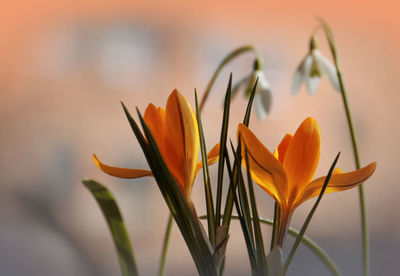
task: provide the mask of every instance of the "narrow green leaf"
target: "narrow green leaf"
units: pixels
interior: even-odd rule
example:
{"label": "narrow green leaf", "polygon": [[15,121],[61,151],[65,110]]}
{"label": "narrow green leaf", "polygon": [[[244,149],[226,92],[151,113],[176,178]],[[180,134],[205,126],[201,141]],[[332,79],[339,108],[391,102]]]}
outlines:
{"label": "narrow green leaf", "polygon": [[218,175],[217,184],[216,207],[216,215],[215,217],[217,226],[220,226],[221,222],[221,218],[220,215],[221,211],[222,191],[223,186],[224,164],[224,158],[222,158],[226,149],[227,136],[228,132],[229,120],[230,106],[232,87],[232,75],[231,73],[225,97],[223,117],[221,130],[220,141],[220,151],[219,155],[220,157],[218,163]]}
{"label": "narrow green leaf", "polygon": [[261,230],[259,217],[257,207],[253,184],[250,171],[250,164],[249,162],[247,146],[245,144],[245,159],[247,170],[247,178],[251,205],[254,229],[254,236],[256,247],[257,256],[259,267],[264,276],[268,271],[265,253],[264,243]]}
{"label": "narrow green leaf", "polygon": [[132,128],[141,146],[154,177],[167,204],[180,230],[195,263],[197,269],[200,275],[217,275],[216,267],[212,255],[212,249],[197,218],[193,214],[194,209],[190,207],[183,196],[179,187],[166,165],[164,160],[150,131],[139,111],[137,111],[146,139],[142,134],[136,123],[125,106],[123,105],[125,113]]}
{"label": "narrow green leaf", "polygon": [[82,180],[82,182],[95,198],[106,220],[112,236],[117,252],[122,275],[127,276],[138,275],[135,259],[129,236],[126,229],[125,224],[117,204],[111,192],[105,187],[96,181],[89,179]]}
{"label": "narrow green leaf", "polygon": [[[232,189],[228,189],[228,194],[226,199],[224,212],[223,217],[222,225],[227,226],[227,232],[229,229],[233,207],[233,194]],[[228,170],[228,166],[231,172],[232,176],[230,177],[233,179],[229,180],[233,183],[234,186],[233,189],[235,192],[236,188],[237,178],[238,176],[237,171],[237,167],[236,163],[233,164],[233,168],[231,169],[229,158],[229,156],[226,149],[224,156],[226,158],[226,162],[227,168]]]}
{"label": "narrow green leaf", "polygon": [[281,211],[279,206],[277,202],[275,202],[274,207],[274,215],[272,235],[271,238],[270,251],[274,249],[277,243],[278,231],[278,230],[280,226],[280,221]]}
{"label": "narrow green leaf", "polygon": [[130,125],[138,141],[146,156],[147,157],[146,153],[148,150],[148,145],[146,140],[139,128],[136,122],[131,115],[128,110],[124,103],[121,100],[121,104],[122,106],[124,111]]}
{"label": "narrow green leaf", "polygon": [[[331,273],[336,276],[340,276],[341,274],[337,266],[324,250],[314,241],[309,237],[305,235],[304,234],[301,240],[302,244],[305,246],[315,254]],[[288,233],[295,238],[299,235],[299,230],[289,227],[288,229]],[[260,217],[260,222],[264,224],[267,224],[272,226],[275,222],[273,220]],[[232,215],[232,219],[237,220],[239,219],[239,215]],[[203,215],[198,218],[202,219],[206,219],[208,217],[205,215]]]}
{"label": "narrow green leaf", "polygon": [[[233,208],[233,196],[230,189],[229,189],[225,204],[224,214],[223,221],[223,225],[227,225],[229,230],[230,219],[231,221],[231,216]],[[250,96],[246,110],[246,111],[243,122],[246,126],[248,126],[250,121],[250,116],[253,102],[258,82],[258,78],[257,78]],[[233,168],[233,175],[235,179],[237,176],[238,169],[235,165]]]}
{"label": "narrow green leaf", "polygon": [[180,229],[182,234],[194,260],[197,268],[200,275],[217,275],[217,269],[212,255],[213,253],[213,249],[209,243],[200,223],[194,213],[194,207],[189,207],[178,185],[167,167],[155,141],[148,127],[138,110],[138,114],[149,145],[150,161],[149,165],[152,169],[156,181],[177,224]]}
{"label": "narrow green leaf", "polygon": [[[251,234],[243,214],[240,202],[236,195],[235,188],[240,184],[238,183],[234,183],[235,181],[238,182],[238,178],[233,177],[232,172],[227,164],[228,172],[228,174],[230,178],[230,189],[232,193],[233,201],[235,205],[238,215],[245,241],[250,263],[251,265],[253,275],[254,274],[256,274],[258,270],[256,257],[255,250],[252,238],[252,234]],[[237,166],[237,162],[240,162],[236,157],[234,163],[235,165],[233,166]],[[234,152],[234,149],[232,145],[233,150]]]}
{"label": "narrow green leaf", "polygon": [[169,214],[169,216],[165,234],[164,237],[163,245],[161,254],[159,270],[158,276],[162,276],[165,274],[166,260],[168,249],[169,248],[170,236],[172,228],[173,222],[173,218],[171,214]]}
{"label": "narrow green leaf", "polygon": [[327,176],[325,180],[324,184],[318,197],[314,205],[308,215],[301,229],[299,234],[296,239],[287,259],[285,264],[284,267],[283,275],[285,275],[287,271],[295,253],[306,230],[322,198],[328,184],[330,180],[332,174],[340,155],[340,151],[336,157],[330,168]]}
{"label": "narrow green leaf", "polygon": [[216,230],[214,213],[214,209],[212,192],[210,184],[210,180],[208,163],[207,158],[207,153],[204,136],[201,118],[200,111],[198,104],[198,99],[196,89],[195,91],[195,95],[196,113],[198,125],[198,130],[200,138],[200,143],[201,153],[203,164],[203,174],[205,189],[205,194],[206,206],[208,218],[208,233],[211,244],[215,249],[216,244],[215,242]]}
{"label": "narrow green leaf", "polygon": [[240,137],[238,147],[236,155],[233,146],[231,141],[231,143],[232,149],[236,159],[238,160],[237,165],[238,163],[238,173],[239,175],[237,184],[240,203],[245,221],[250,235],[253,246],[254,248],[254,240],[253,229],[251,221],[250,206],[248,200],[247,192],[244,184],[244,180],[241,167],[242,160],[241,151],[242,146]]}
{"label": "narrow green leaf", "polygon": [[258,76],[253,87],[251,94],[246,110],[245,116],[243,122],[244,125],[249,126],[250,118],[252,107],[252,106],[258,83]]}
{"label": "narrow green leaf", "polygon": [[222,265],[223,265],[226,251],[227,244],[229,239],[229,234],[227,235],[225,234],[226,230],[226,226],[218,226],[216,233],[216,247],[213,255],[215,262],[220,269],[221,269]]}
{"label": "narrow green leaf", "polygon": [[[229,227],[233,208],[233,196],[231,190],[229,188],[225,204],[223,220],[222,224],[228,226],[229,231]],[[258,81],[258,79],[257,79],[254,86],[249,100],[244,118],[244,121],[243,121],[246,126],[248,126],[250,119],[250,115],[255,94]],[[234,178],[238,177],[237,174],[238,170],[237,166],[233,166],[233,176]]]}

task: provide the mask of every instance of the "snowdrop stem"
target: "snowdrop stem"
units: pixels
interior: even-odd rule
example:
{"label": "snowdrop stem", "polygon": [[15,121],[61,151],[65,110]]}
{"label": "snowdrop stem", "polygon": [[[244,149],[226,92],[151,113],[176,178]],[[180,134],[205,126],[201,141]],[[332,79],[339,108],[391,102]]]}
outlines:
{"label": "snowdrop stem", "polygon": [[[363,184],[358,186],[359,195],[359,199],[361,219],[362,238],[363,258],[363,276],[369,276],[369,237],[367,216],[365,199],[364,190]],[[342,93],[342,97],[345,110],[353,147],[353,151],[355,160],[356,168],[359,169],[361,168],[356,137],[353,123],[345,89],[342,77],[339,68],[335,62],[335,64],[337,67],[338,77],[340,86]]]}
{"label": "snowdrop stem", "polygon": [[234,50],[226,56],[225,57],[218,66],[216,70],[212,76],[207,86],[200,103],[200,110],[202,110],[206,101],[215,82],[219,74],[225,66],[229,63],[234,59],[242,54],[247,52],[251,52],[255,55],[256,61],[260,69],[262,69],[263,65],[263,59],[255,45],[245,45]]}
{"label": "snowdrop stem", "polygon": [[[324,20],[318,17],[329,43],[330,48],[333,58],[336,69],[342,97],[344,107],[351,137],[356,168],[359,169],[361,167],[358,149],[354,126],[352,119],[346,91],[340,66],[337,53],[336,46],[333,34],[330,28]],[[358,186],[359,192],[359,198],[361,221],[362,242],[363,256],[363,276],[369,276],[369,238],[367,218],[365,199],[364,193],[363,184]]]}

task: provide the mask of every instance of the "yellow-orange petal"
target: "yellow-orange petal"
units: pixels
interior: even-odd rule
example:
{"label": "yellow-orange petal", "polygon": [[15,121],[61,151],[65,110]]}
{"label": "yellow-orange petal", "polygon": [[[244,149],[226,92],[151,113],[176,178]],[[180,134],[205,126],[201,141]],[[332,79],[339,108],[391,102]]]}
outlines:
{"label": "yellow-orange petal", "polygon": [[247,146],[251,176],[255,182],[276,200],[280,205],[285,204],[287,191],[287,177],[282,166],[276,158],[269,152],[252,132],[243,124],[239,124],[238,129],[238,137],[241,136],[242,142],[242,147],[243,165],[246,169],[245,152],[245,146]]}
{"label": "yellow-orange petal", "polygon": [[[220,143],[218,143],[208,152],[207,157],[207,161],[208,165],[211,165],[217,162],[219,159]],[[203,162],[201,161],[197,163],[196,176],[198,172],[203,166]]]}
{"label": "yellow-orange petal", "polygon": [[305,187],[312,179],[315,173],[320,157],[320,129],[314,118],[306,118],[301,124],[294,135],[285,155],[283,166],[287,175],[289,184],[289,196],[288,200],[292,202],[296,200]]}
{"label": "yellow-orange petal", "polygon": [[281,164],[283,164],[286,153],[289,146],[292,141],[293,135],[291,134],[286,134],[274,152],[274,155],[276,159],[278,159]]}
{"label": "yellow-orange petal", "polygon": [[117,177],[121,178],[130,179],[138,178],[148,176],[152,176],[152,172],[147,170],[132,169],[115,167],[104,164],[99,160],[95,154],[93,154],[93,160],[95,164],[99,169],[108,174]]}
{"label": "yellow-orange petal", "polygon": [[[340,169],[336,169],[331,177],[327,187],[324,193],[329,193],[341,191],[353,188],[359,185],[363,182],[367,180],[374,172],[376,168],[376,162],[374,162],[358,170],[346,173],[342,173]],[[304,191],[302,196],[296,205],[298,205],[307,200],[316,196],[318,196],[321,191],[323,185],[326,178],[326,176],[316,179],[307,185],[306,189]]]}
{"label": "yellow-orange petal", "polygon": [[164,137],[165,115],[165,111],[161,108],[156,108],[151,102],[147,107],[144,114],[144,120],[149,128],[162,154],[164,147]]}
{"label": "yellow-orange petal", "polygon": [[177,90],[174,90],[168,98],[165,117],[165,154],[163,155],[168,167],[181,187],[184,193],[190,194],[196,171],[197,165],[199,146],[199,139],[197,122],[192,109],[184,96],[180,94]]}

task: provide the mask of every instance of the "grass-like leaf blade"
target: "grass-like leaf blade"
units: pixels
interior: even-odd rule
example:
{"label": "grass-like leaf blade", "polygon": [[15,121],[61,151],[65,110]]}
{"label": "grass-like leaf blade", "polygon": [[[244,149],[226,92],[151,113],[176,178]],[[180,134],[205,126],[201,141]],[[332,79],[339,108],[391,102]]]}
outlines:
{"label": "grass-like leaf blade", "polygon": [[249,190],[250,200],[251,204],[253,221],[254,231],[254,235],[258,264],[259,268],[264,276],[268,270],[267,265],[264,244],[260,224],[255,195],[254,191],[253,182],[251,177],[247,146],[245,145],[245,159],[247,170],[247,178]]}
{"label": "grass-like leaf blade", "polygon": [[144,143],[140,143],[145,154],[147,160],[162,194],[177,224],[188,247],[200,275],[217,275],[216,267],[212,255],[212,249],[201,226],[194,213],[194,207],[188,205],[178,185],[168,169],[155,141],[149,129],[139,111],[137,111],[146,139],[144,139],[136,123],[125,107],[125,112],[135,134],[139,141],[144,140]]}
{"label": "grass-like leaf blade", "polygon": [[245,116],[243,122],[244,125],[249,126],[250,118],[252,107],[252,106],[254,99],[258,83],[258,76],[255,82],[251,93],[246,110]]}
{"label": "grass-like leaf blade", "polygon": [[[313,252],[332,274],[336,276],[340,276],[341,274],[337,266],[324,250],[314,241],[309,237],[305,235],[304,234],[301,240],[301,241],[303,245]],[[295,239],[299,234],[299,230],[295,229],[296,228],[289,227],[288,230],[289,235],[293,236]],[[273,226],[274,222],[273,220],[260,217],[259,216],[260,223],[261,223]],[[232,215],[232,219],[237,220],[239,219],[239,215]],[[198,217],[201,219],[206,219],[206,215],[205,215]]]}
{"label": "grass-like leaf blade", "polygon": [[122,275],[127,276],[134,276],[138,275],[135,259],[129,236],[126,229],[125,224],[117,204],[113,196],[109,190],[98,182],[88,179],[82,180],[82,182],[95,198],[106,220],[116,247]]}
{"label": "grass-like leaf blade", "polygon": [[224,161],[223,155],[226,150],[226,147],[228,132],[229,121],[230,105],[232,89],[232,75],[231,73],[225,97],[224,104],[223,118],[222,123],[220,139],[220,149],[218,165],[217,191],[216,198],[216,214],[215,218],[217,226],[220,226],[221,221],[221,217],[220,215],[221,211],[222,191],[223,187]]}
{"label": "grass-like leaf blade", "polygon": [[208,221],[208,227],[209,239],[214,249],[216,245],[215,239],[216,235],[216,230],[214,210],[212,191],[211,189],[210,182],[209,170],[207,158],[207,153],[204,136],[201,118],[200,111],[198,103],[198,99],[196,89],[195,92],[196,116],[197,118],[198,128],[202,160],[203,162],[203,174],[205,189],[205,196],[207,213]]}
{"label": "grass-like leaf blade", "polygon": [[[227,230],[228,228],[229,230],[229,224],[230,224],[233,207],[233,197],[231,189],[229,189],[228,192],[225,203],[224,215],[223,217],[222,224],[228,226]],[[247,126],[249,126],[250,120],[250,116],[255,94],[256,94],[256,90],[258,82],[258,78],[257,78],[254,84],[253,90],[252,90],[249,101],[247,105],[246,112],[244,116],[243,123]],[[238,167],[240,167],[239,163],[238,166],[234,165],[233,168],[233,178],[236,178],[238,173]],[[233,182],[236,183],[236,181]]]}
{"label": "grass-like leaf blade", "polygon": [[270,250],[273,250],[275,247],[277,242],[278,234],[278,230],[280,226],[280,222],[281,212],[279,205],[277,202],[275,202],[274,207],[274,214],[272,234],[271,237]]}
{"label": "grass-like leaf blade", "polygon": [[287,271],[295,253],[308,226],[322,198],[328,184],[332,175],[334,169],[339,158],[340,154],[340,152],[339,152],[336,157],[330,168],[327,176],[325,180],[324,184],[318,197],[312,208],[309,213],[299,233],[289,254],[284,266],[284,270],[283,275],[285,275]]}
{"label": "grass-like leaf blade", "polygon": [[[247,223],[243,215],[241,204],[236,194],[236,188],[239,184],[238,181],[240,181],[238,177],[234,177],[231,170],[229,162],[229,158],[227,158],[228,155],[226,154],[227,167],[228,173],[230,180],[230,188],[233,199],[238,215],[245,241],[250,263],[252,270],[253,275],[258,272],[257,262],[253,240],[252,234],[249,230]],[[237,162],[240,162],[236,157],[234,161],[234,166],[237,167]],[[233,145],[232,150],[234,151]]]}
{"label": "grass-like leaf blade", "polygon": [[251,221],[250,206],[248,200],[247,192],[244,184],[244,180],[241,167],[240,165],[242,162],[242,158],[241,151],[242,145],[240,137],[238,147],[236,154],[235,153],[232,143],[231,144],[233,152],[235,156],[235,160],[239,160],[236,163],[238,167],[238,180],[237,184],[240,203],[245,221],[246,223],[246,227],[247,227],[251,237],[251,241],[254,248],[254,240],[253,229]]}
{"label": "grass-like leaf blade", "polygon": [[[229,229],[230,222],[233,208],[233,197],[231,189],[228,190],[227,198],[226,198],[224,211],[223,220],[222,224],[228,226],[227,230],[228,229]],[[258,77],[257,79],[254,86],[249,100],[244,118],[243,122],[247,127],[249,124],[251,111],[254,98],[258,81]],[[238,167],[234,164],[233,171],[233,178],[239,177],[237,175]],[[236,181],[233,182],[236,183]]]}

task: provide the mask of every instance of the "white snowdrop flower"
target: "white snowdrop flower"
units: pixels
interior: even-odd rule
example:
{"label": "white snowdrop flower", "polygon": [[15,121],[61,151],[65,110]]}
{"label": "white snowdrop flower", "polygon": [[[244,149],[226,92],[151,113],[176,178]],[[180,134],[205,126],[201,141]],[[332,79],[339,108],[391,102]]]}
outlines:
{"label": "white snowdrop flower", "polygon": [[302,83],[305,82],[307,89],[312,96],[318,89],[320,81],[320,78],[326,75],[335,89],[340,92],[340,87],[336,69],[334,65],[325,57],[321,53],[318,49],[317,46],[316,38],[313,36],[310,43],[310,50],[309,54],[305,57],[295,71],[294,76],[292,82],[291,92],[292,96],[297,95],[300,90]]}
{"label": "white snowdrop flower", "polygon": [[245,89],[244,96],[248,99],[250,98],[252,90],[253,90],[255,83],[258,77],[258,81],[255,94],[253,103],[257,118],[261,121],[264,119],[269,112],[271,107],[271,101],[272,101],[270,85],[265,76],[261,68],[260,69],[256,61],[255,69],[252,73],[241,80],[232,88],[232,99],[238,93],[241,87],[245,85]]}

